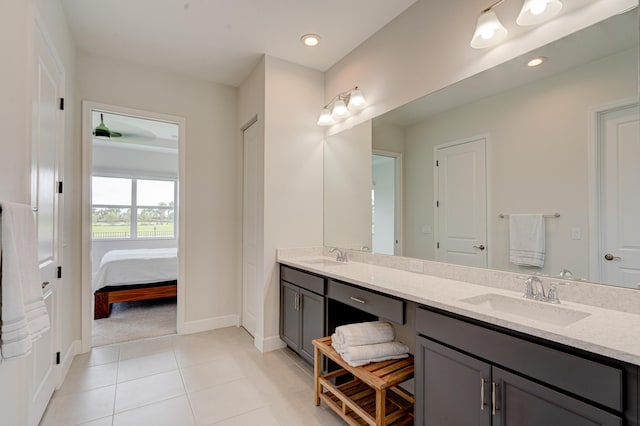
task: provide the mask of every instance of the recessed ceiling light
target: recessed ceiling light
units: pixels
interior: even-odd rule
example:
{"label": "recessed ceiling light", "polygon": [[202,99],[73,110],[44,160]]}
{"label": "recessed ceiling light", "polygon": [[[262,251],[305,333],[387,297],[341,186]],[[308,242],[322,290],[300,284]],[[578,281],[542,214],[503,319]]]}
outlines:
{"label": "recessed ceiling light", "polygon": [[316,34],[306,34],[301,37],[301,40],[305,46],[312,47],[314,47],[318,45],[320,41],[320,36]]}
{"label": "recessed ceiling light", "polygon": [[540,65],[548,58],[541,56],[539,57],[537,57],[530,60],[529,61],[527,64],[529,67],[535,67]]}

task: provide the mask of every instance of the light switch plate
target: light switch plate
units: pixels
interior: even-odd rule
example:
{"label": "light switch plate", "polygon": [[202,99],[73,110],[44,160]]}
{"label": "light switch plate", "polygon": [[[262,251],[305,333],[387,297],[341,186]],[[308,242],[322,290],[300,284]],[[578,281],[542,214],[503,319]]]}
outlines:
{"label": "light switch plate", "polygon": [[577,227],[572,227],[571,232],[571,236],[573,240],[581,240],[581,228]]}

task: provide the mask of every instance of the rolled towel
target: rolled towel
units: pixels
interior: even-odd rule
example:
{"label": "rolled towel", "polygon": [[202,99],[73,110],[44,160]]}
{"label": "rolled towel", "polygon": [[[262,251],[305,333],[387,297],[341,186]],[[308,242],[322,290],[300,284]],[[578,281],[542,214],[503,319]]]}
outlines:
{"label": "rolled towel", "polygon": [[344,347],[366,345],[389,342],[392,342],[395,338],[394,328],[388,322],[380,321],[373,321],[371,322],[356,323],[337,327],[332,338],[333,346]]}
{"label": "rolled towel", "polygon": [[395,341],[376,344],[346,347],[340,354],[347,363],[353,367],[365,365],[371,362],[378,362],[393,359],[400,359],[408,357],[409,347],[401,342]]}

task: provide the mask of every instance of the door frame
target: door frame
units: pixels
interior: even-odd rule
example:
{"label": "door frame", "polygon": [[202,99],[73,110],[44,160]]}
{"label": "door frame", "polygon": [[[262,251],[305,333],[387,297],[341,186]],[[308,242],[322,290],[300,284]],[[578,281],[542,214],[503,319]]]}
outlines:
{"label": "door frame", "polygon": [[438,150],[468,143],[481,139],[484,139],[485,163],[485,203],[486,239],[487,253],[486,267],[490,268],[492,263],[492,256],[490,248],[492,247],[491,233],[492,229],[489,213],[491,210],[489,201],[491,195],[488,171],[491,164],[490,154],[490,137],[489,133],[485,133],[476,135],[433,146],[433,153],[433,192],[434,196],[433,201],[434,233],[433,249],[435,261],[441,262],[437,244],[440,238],[439,233],[439,220],[438,209],[436,206],[436,201],[439,197],[439,178],[438,169],[435,164],[437,157]]}
{"label": "door frame", "polygon": [[399,242],[398,244],[394,244],[394,255],[398,256],[402,256],[404,252],[404,200],[403,179],[404,175],[403,164],[403,154],[396,152],[377,149],[372,149],[372,155],[376,155],[390,157],[395,159],[395,202],[395,237]]}
{"label": "door frame", "polygon": [[91,252],[91,216],[90,212],[91,202],[92,148],[92,127],[91,110],[97,110],[143,118],[165,121],[178,124],[179,128],[179,135],[178,148],[179,153],[178,176],[178,198],[176,206],[178,217],[178,271],[177,294],[177,311],[176,326],[178,334],[184,334],[185,318],[186,256],[186,126],[186,119],[182,117],[102,103],[86,100],[82,100],[82,164],[81,241],[82,252],[81,257],[81,281],[82,285],[81,300],[81,320],[82,352],[88,352],[92,346],[92,305]]}
{"label": "door frame", "polygon": [[640,97],[635,96],[596,106],[589,109],[588,116],[589,125],[588,129],[588,200],[589,234],[588,256],[589,262],[589,282],[601,282],[602,272],[602,264],[601,255],[602,251],[603,231],[601,224],[601,199],[602,195],[601,184],[602,162],[601,153],[601,118],[606,114],[613,111],[630,107],[640,102]]}

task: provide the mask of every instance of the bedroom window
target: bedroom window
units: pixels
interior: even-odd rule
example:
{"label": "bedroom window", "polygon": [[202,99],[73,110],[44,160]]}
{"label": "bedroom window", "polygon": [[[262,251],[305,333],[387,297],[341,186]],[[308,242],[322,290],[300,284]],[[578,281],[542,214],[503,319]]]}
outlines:
{"label": "bedroom window", "polygon": [[92,239],[99,240],[146,239],[165,238],[175,238],[175,213],[176,181],[113,177],[92,176]]}

